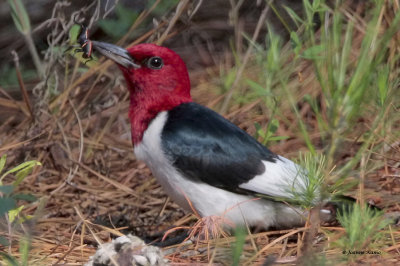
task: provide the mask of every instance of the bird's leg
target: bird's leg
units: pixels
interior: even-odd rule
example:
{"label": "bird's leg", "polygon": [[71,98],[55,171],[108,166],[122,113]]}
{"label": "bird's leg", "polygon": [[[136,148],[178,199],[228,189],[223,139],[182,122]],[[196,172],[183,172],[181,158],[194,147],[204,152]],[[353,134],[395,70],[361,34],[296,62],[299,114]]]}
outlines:
{"label": "bird's leg", "polygon": [[228,219],[223,216],[212,215],[208,216],[199,218],[197,222],[190,228],[189,238],[195,237],[199,240],[203,240],[207,241],[210,239],[214,239],[220,237],[228,237],[229,235],[226,229],[234,227],[234,224]]}
{"label": "bird's leg", "polygon": [[[225,214],[231,210],[231,208],[227,210],[221,215],[214,215],[202,217],[196,209],[191,201],[184,191],[181,190],[181,192],[184,196],[188,203],[193,213],[198,219],[198,220],[190,229],[189,235],[186,240],[195,237],[197,238],[197,242],[200,240],[204,240],[208,241],[211,238],[216,238],[220,236],[227,237],[230,235],[224,230],[230,227],[230,228],[234,228],[234,223],[224,216]],[[234,208],[235,206],[231,207]]]}
{"label": "bird's leg", "polygon": [[[229,237],[229,233],[227,229],[231,229],[234,228],[234,224],[225,217],[216,215],[201,217],[197,217],[198,221],[191,227],[187,226],[182,226],[173,228],[166,231],[163,237],[161,242],[157,242],[156,246],[161,246],[163,247],[179,243],[183,243],[191,239],[196,243],[196,249],[200,241],[207,242],[211,239],[215,239],[219,237]],[[184,230],[184,234],[180,234],[176,236],[166,240],[169,234],[170,234],[178,230]]]}
{"label": "bird's leg", "polygon": [[[176,227],[174,228],[160,232],[154,235],[149,239],[145,240],[146,243],[149,244],[160,247],[166,247],[182,243],[188,238],[189,232],[189,228]],[[169,237],[167,236],[170,234],[176,231],[181,231],[176,233],[176,235]]]}

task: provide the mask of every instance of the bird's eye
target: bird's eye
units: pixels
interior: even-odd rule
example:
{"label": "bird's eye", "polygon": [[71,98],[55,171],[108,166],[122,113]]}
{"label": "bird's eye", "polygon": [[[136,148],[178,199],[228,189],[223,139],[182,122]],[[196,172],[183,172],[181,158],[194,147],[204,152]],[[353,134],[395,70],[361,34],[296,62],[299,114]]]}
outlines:
{"label": "bird's eye", "polygon": [[147,60],[147,66],[152,69],[160,69],[162,68],[164,64],[162,58],[158,57],[152,57]]}

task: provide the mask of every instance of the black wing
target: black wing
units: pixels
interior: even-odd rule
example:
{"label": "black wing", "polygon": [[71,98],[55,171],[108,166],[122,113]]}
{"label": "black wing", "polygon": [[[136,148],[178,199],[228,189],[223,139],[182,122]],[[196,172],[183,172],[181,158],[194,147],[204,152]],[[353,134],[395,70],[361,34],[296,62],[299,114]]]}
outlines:
{"label": "black wing", "polygon": [[214,111],[195,103],[184,103],[174,108],[168,112],[168,118],[162,132],[162,142],[163,150],[172,161],[175,167],[187,177],[195,181],[201,181],[213,186],[232,191],[242,191],[237,187],[241,184],[247,182],[255,176],[264,173],[265,167],[261,160],[273,162],[277,161],[277,156],[246,133]]}

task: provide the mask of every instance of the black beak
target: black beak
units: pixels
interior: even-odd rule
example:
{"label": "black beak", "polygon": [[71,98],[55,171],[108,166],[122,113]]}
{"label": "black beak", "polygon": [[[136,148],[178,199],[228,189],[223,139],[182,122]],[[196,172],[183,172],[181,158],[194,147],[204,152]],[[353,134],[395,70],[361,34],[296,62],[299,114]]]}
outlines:
{"label": "black beak", "polygon": [[93,46],[96,50],[109,59],[126,68],[140,68],[140,65],[134,62],[134,60],[130,55],[127,50],[121,47],[111,44],[103,42],[96,41],[92,41]]}

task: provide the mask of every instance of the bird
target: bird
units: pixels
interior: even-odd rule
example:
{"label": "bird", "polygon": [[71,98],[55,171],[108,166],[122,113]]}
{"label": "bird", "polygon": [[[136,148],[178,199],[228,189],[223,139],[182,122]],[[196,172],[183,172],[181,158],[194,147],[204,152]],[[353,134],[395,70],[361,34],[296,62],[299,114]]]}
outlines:
{"label": "bird", "polygon": [[[294,190],[299,193],[306,190],[307,171],[292,161],[271,151],[246,132],[216,112],[193,101],[190,93],[191,87],[188,71],[184,62],[180,56],[169,48],[149,43],[138,44],[127,49],[108,43],[92,40],[93,46],[97,51],[115,62],[123,73],[130,95],[129,117],[131,124],[131,137],[136,158],[144,162],[170,198],[185,210],[197,212],[201,217],[222,216],[235,226],[252,226],[263,229],[274,228],[290,228],[304,225],[307,211],[279,199],[293,199],[293,195],[290,191]],[[323,209],[324,213],[331,213],[330,209]]]}

